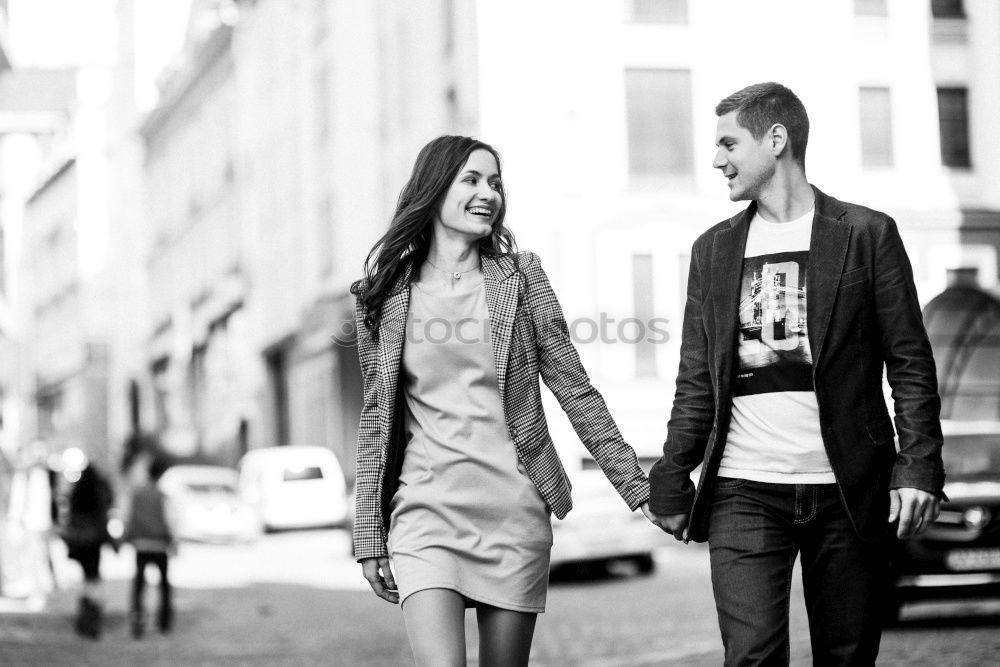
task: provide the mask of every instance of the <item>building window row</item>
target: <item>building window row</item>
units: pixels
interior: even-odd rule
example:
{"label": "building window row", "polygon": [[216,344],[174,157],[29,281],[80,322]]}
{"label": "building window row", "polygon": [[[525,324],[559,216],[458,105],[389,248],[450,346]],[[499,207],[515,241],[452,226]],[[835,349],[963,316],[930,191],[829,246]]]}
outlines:
{"label": "building window row", "polygon": [[[691,71],[681,69],[626,69],[625,74],[629,174],[637,184],[655,178],[669,178],[694,175]],[[858,89],[861,166],[867,168],[892,167],[895,163],[892,97],[890,87],[866,86]],[[971,168],[969,130],[968,88],[960,86],[937,87],[941,160],[944,167]]]}
{"label": "building window row", "polygon": [[[931,14],[933,18],[966,18],[963,0],[931,0]],[[854,10],[856,15],[875,16],[888,16],[887,0],[854,0]]]}

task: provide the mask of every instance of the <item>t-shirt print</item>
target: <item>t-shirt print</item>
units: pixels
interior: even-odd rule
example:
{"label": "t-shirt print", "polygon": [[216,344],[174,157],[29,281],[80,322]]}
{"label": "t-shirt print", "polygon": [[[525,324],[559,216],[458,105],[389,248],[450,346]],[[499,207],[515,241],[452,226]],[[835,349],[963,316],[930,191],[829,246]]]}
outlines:
{"label": "t-shirt print", "polygon": [[809,251],[798,251],[763,255],[744,258],[739,311],[739,347],[734,395],[739,396],[788,391],[813,391],[812,362],[807,333],[807,300],[806,273]]}

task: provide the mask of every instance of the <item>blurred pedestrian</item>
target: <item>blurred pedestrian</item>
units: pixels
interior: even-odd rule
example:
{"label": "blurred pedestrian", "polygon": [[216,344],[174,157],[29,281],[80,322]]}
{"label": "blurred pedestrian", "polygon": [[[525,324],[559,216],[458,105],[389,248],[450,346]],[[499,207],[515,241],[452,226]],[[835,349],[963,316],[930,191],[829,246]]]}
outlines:
{"label": "blurred pedestrian", "polygon": [[81,470],[80,476],[69,493],[67,518],[61,534],[67,545],[69,558],[78,561],[83,571],[84,582],[78,606],[75,628],[79,634],[96,639],[101,636],[103,609],[103,592],[100,571],[101,551],[105,543],[114,544],[108,532],[109,511],[113,503],[113,491],[108,481],[91,461]]}
{"label": "blurred pedestrian", "polygon": [[[804,106],[791,90],[774,82],[746,87],[718,103],[715,166],[726,176],[731,201],[751,201],[747,209],[697,238],[692,249],[676,392],[663,455],[651,470],[652,507],[662,528],[678,539],[708,540],[713,584],[727,665],[789,663],[789,583],[795,558],[800,554],[814,663],[824,665],[874,665],[881,637],[881,591],[887,580],[891,540],[923,532],[938,516],[944,478],[936,373],[909,262],[895,222],[884,213],[834,199],[809,184],[804,171],[809,122]],[[892,388],[899,451],[882,389],[883,367]],[[704,465],[697,490],[688,476],[697,465]]]}
{"label": "blurred pedestrian", "polygon": [[146,455],[138,458],[134,464],[138,478],[131,494],[130,507],[124,537],[135,549],[135,573],[131,595],[130,614],[130,629],[133,637],[140,638],[145,633],[146,617],[143,600],[146,582],[145,572],[148,565],[153,564],[159,572],[159,603],[156,619],[157,626],[162,634],[171,631],[173,620],[172,591],[168,570],[169,557],[175,550],[174,534],[168,518],[167,503],[164,493],[159,489],[157,482],[165,469],[162,459]]}
{"label": "blurred pedestrian", "polygon": [[365,576],[378,596],[392,603],[401,602],[408,637],[417,664],[465,664],[464,609],[476,607],[480,634],[480,665],[527,664],[536,617],[545,607],[552,538],[550,512],[561,518],[571,509],[570,486],[545,425],[538,380],[539,374],[558,399],[579,436],[632,510],[648,502],[648,481],[581,364],[554,292],[536,254],[516,251],[513,237],[504,224],[506,205],[499,155],[491,146],[467,137],[443,136],[422,148],[387,231],[368,256],[364,279],[355,283],[358,347],[365,383],[357,456],[355,551]]}
{"label": "blurred pedestrian", "polygon": [[8,540],[18,545],[15,554],[18,566],[15,571],[17,575],[15,584],[11,584],[6,592],[8,595],[25,596],[30,609],[39,610],[44,607],[46,597],[56,584],[50,546],[53,531],[52,508],[52,491],[50,473],[47,463],[47,451],[44,442],[36,441],[23,450],[20,464],[14,473],[11,481],[10,502],[8,509]]}

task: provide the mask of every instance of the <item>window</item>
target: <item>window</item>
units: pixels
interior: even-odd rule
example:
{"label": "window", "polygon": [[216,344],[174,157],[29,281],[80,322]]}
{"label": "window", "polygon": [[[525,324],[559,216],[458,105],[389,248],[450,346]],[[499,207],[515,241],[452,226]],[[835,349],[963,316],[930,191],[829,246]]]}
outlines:
{"label": "window", "polygon": [[630,175],[637,176],[688,175],[693,174],[691,75],[689,70],[643,69],[628,69],[626,73],[628,142]]}
{"label": "window", "polygon": [[890,89],[882,87],[863,87],[859,91],[861,142],[861,159],[863,167],[886,167],[893,165],[893,144]]}
{"label": "window", "polygon": [[632,12],[632,21],[638,23],[687,23],[688,19],[687,6],[687,0],[631,0]]}
{"label": "window", "polygon": [[965,18],[963,0],[931,0],[931,10],[933,18]]}
{"label": "window", "polygon": [[939,87],[937,91],[941,150],[942,162],[945,166],[954,167],[970,167],[971,163],[969,146],[968,113],[968,90],[964,87]]}
{"label": "window", "polygon": [[626,332],[624,336],[630,336],[629,341],[634,340],[636,375],[647,377],[656,375],[656,352],[655,343],[652,337],[655,333],[649,329],[654,315],[654,298],[653,259],[651,254],[634,254],[632,260],[634,316],[639,323],[635,332]]}
{"label": "window", "polygon": [[332,219],[333,207],[332,196],[327,192],[320,200],[317,212],[317,246],[319,254],[319,266],[321,279],[329,276],[333,270],[333,223]]}
{"label": "window", "polygon": [[880,16],[888,16],[886,0],[854,0],[855,15]]}

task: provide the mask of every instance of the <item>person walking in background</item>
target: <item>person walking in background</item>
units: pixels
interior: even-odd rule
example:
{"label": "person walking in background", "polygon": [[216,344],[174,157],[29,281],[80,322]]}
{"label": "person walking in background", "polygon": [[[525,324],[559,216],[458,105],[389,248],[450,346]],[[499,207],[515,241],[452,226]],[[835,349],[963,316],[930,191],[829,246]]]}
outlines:
{"label": "person walking in background", "polygon": [[110,509],[114,501],[111,485],[91,461],[81,470],[79,478],[69,493],[67,518],[61,534],[67,546],[69,558],[78,561],[83,571],[83,588],[79,599],[77,615],[74,626],[79,634],[95,639],[99,638],[102,630],[103,594],[100,571],[101,553],[104,543],[113,543],[107,528]]}
{"label": "person walking in background", "polygon": [[506,203],[498,153],[491,146],[468,137],[444,136],[431,141],[420,152],[387,231],[368,255],[364,279],[355,283],[358,350],[363,371],[364,394],[357,455],[355,554],[376,595],[401,606],[408,637],[417,664],[465,664],[464,609],[477,608],[480,665],[527,665],[537,612],[544,612],[552,538],[550,512],[562,519],[571,508],[570,486],[545,425],[538,375],[555,394],[578,434],[631,510],[646,504],[649,482],[589,379],[572,344],[560,307],[536,254],[516,252],[513,236],[504,225]]}
{"label": "person walking in background", "polygon": [[[873,665],[881,638],[880,590],[885,585],[892,538],[923,532],[938,516],[944,480],[936,373],[909,262],[895,222],[886,214],[830,197],[808,183],[804,169],[809,123],[802,101],[781,84],[763,83],[745,88],[719,102],[715,166],[726,176],[731,201],[751,201],[749,208],[700,235],[692,249],[676,391],[662,458],[652,467],[650,507],[662,528],[678,539],[709,542],[712,580],[727,665],[788,664],[789,585],[795,556],[800,553],[814,664]],[[881,389],[884,366],[892,389],[899,451],[894,447],[894,430]],[[703,467],[697,489],[688,475],[701,463]]]}
{"label": "person walking in background", "polygon": [[175,549],[175,542],[168,515],[166,497],[156,484],[166,467],[160,457],[140,456],[133,465],[138,476],[131,494],[130,508],[123,539],[132,544],[135,551],[135,574],[131,593],[130,616],[130,626],[132,637],[139,638],[144,635],[146,624],[146,616],[143,601],[146,583],[145,572],[148,565],[153,564],[159,572],[159,604],[156,619],[157,626],[162,634],[171,631],[173,620],[172,591],[168,570],[169,558]]}

